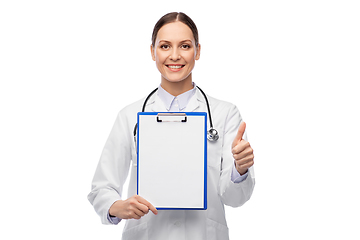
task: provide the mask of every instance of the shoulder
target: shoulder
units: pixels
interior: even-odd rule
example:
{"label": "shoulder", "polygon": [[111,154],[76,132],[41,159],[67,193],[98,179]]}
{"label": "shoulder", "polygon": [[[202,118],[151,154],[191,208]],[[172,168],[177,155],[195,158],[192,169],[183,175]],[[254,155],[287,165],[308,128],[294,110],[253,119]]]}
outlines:
{"label": "shoulder", "polygon": [[144,104],[146,100],[146,106],[153,103],[157,95],[156,92],[157,88],[154,90],[148,95],[126,106],[122,109],[120,110],[120,114],[131,114],[141,112]]}
{"label": "shoulder", "polygon": [[227,112],[239,112],[239,111],[236,105],[230,102],[218,99],[211,96],[207,95],[209,101],[210,107],[214,109],[214,111]]}
{"label": "shoulder", "polygon": [[140,113],[142,109],[143,101],[146,99],[144,98],[138,100],[137,101],[130,104],[129,104],[118,111],[117,118],[117,120],[122,121],[120,122],[132,124],[135,120],[136,122],[137,114],[139,111]]}
{"label": "shoulder", "polygon": [[242,117],[236,105],[230,102],[218,99],[207,95],[209,101],[210,109],[212,114],[211,115],[215,122],[218,122],[215,124],[226,126],[230,123],[230,125],[234,123],[236,125],[240,124],[241,120],[242,122]]}
{"label": "shoulder", "polygon": [[126,106],[120,110],[120,113],[125,114],[135,112],[133,111],[140,112],[142,110],[142,106],[145,99],[146,98],[142,98],[138,100],[137,101],[130,104]]}

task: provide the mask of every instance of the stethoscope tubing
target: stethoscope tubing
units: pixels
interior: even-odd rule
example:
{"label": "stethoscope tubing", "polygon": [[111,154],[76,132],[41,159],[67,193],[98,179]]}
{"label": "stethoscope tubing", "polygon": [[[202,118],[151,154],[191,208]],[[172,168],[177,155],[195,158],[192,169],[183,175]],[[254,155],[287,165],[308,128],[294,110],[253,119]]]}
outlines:
{"label": "stethoscope tubing", "polygon": [[[206,95],[202,89],[200,87],[196,86],[200,91],[204,97],[206,102],[209,118],[210,130],[207,132],[209,133],[215,130],[216,136],[211,136],[211,139],[208,137],[210,141],[215,141],[218,139],[217,132],[213,127],[211,113],[209,104],[208,99]],[[142,111],[142,112],[146,112],[145,111],[146,104],[149,99],[158,89],[159,88],[156,88],[147,96],[143,104]],[[134,132],[134,139],[136,139],[137,124],[136,122],[134,129],[133,134]],[[212,133],[211,135],[213,135]]]}

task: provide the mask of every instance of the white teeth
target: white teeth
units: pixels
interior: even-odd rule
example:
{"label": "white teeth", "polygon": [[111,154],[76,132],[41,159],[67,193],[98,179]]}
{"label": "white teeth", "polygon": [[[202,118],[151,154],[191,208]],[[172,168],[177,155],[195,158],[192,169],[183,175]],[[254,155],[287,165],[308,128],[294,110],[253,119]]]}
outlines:
{"label": "white teeth", "polygon": [[174,66],[175,65],[169,65],[168,67],[172,69],[177,69],[182,68],[182,65],[178,65]]}

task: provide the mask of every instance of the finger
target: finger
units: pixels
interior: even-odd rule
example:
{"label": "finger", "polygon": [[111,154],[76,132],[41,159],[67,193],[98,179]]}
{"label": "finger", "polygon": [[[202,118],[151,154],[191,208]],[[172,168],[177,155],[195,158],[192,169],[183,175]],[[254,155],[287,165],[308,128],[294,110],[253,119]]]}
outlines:
{"label": "finger", "polygon": [[252,165],[253,167],[254,162],[253,160],[248,162],[245,164],[239,165],[235,168],[240,172],[242,170],[248,170]]}
{"label": "finger", "polygon": [[142,212],[142,209],[138,208],[135,208],[131,210],[135,213],[133,214],[135,214],[140,217],[144,216],[146,214],[143,210]]}
{"label": "finger", "polygon": [[254,157],[254,155],[250,154],[252,155],[246,156],[245,157],[238,160],[235,160],[236,164],[236,165],[241,166],[248,163],[248,162],[253,161]]}
{"label": "finger", "polygon": [[151,211],[156,215],[158,214],[158,212],[156,208],[151,204],[148,206]]}
{"label": "finger", "polygon": [[158,214],[158,211],[157,210],[153,205],[143,198],[139,196],[137,197],[139,197],[138,200],[138,201],[146,206],[156,215]]}
{"label": "finger", "polygon": [[241,141],[237,143],[237,145],[233,147],[232,152],[234,154],[238,154],[249,148],[251,148],[251,147],[250,143],[244,140],[241,140]]}
{"label": "finger", "polygon": [[127,219],[139,219],[145,214],[137,214],[136,210],[132,210],[128,212]]}
{"label": "finger", "polygon": [[[253,154],[253,149],[250,147],[245,147],[244,149],[243,147],[241,151],[233,151],[233,155],[234,159],[238,160],[244,158],[246,156]],[[238,147],[234,148],[235,149]]]}
{"label": "finger", "polygon": [[141,216],[145,215],[149,211],[147,206],[146,206],[139,201],[139,197],[137,196],[133,196],[135,197],[130,198],[129,205],[129,210],[133,212],[134,212],[141,217]]}
{"label": "finger", "polygon": [[140,202],[138,202],[137,206],[136,204],[137,209],[139,209],[143,214],[144,215],[148,213],[149,212],[149,208],[147,206]]}
{"label": "finger", "polygon": [[243,140],[243,136],[246,128],[246,124],[243,120],[240,125],[236,136],[233,142],[232,147],[233,149],[242,138]]}

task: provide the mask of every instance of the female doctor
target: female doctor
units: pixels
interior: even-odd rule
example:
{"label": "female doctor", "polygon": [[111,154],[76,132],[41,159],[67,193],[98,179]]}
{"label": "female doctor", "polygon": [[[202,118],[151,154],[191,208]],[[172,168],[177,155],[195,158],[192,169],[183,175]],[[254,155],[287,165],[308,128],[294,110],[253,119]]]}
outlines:
{"label": "female doctor", "polygon": [[[196,86],[192,79],[192,73],[195,63],[200,57],[201,46],[198,41],[198,31],[193,21],[186,14],[174,12],[165,15],[156,24],[153,31],[151,49],[151,55],[161,75],[161,83],[157,90],[145,100],[145,98],[122,109],[119,113],[104,148],[92,182],[92,189],[87,198],[101,218],[103,224],[116,224],[127,218],[123,233],[123,240],[183,240],[187,239],[198,240],[224,240],[229,239],[227,225],[225,217],[224,204],[234,207],[239,207],[249,200],[252,194],[255,182],[253,169],[254,159],[253,151],[250,145],[246,140],[245,125],[236,106],[230,103],[218,100],[206,95]],[[211,112],[212,122],[213,128],[217,131],[218,137],[217,141],[208,141],[208,206],[207,210],[158,210],[149,202],[140,196],[136,195],[137,167],[136,163],[137,159],[134,140],[133,130],[137,120],[137,113],[141,111],[144,104],[145,111],[165,112],[180,111]],[[127,199],[122,198],[123,185],[130,171],[130,180]],[[178,151],[186,151],[185,148]]]}

